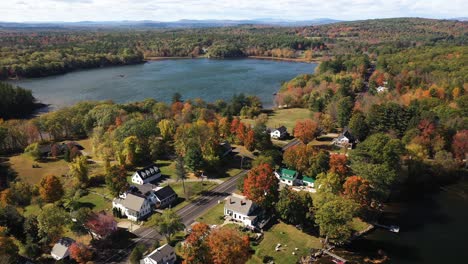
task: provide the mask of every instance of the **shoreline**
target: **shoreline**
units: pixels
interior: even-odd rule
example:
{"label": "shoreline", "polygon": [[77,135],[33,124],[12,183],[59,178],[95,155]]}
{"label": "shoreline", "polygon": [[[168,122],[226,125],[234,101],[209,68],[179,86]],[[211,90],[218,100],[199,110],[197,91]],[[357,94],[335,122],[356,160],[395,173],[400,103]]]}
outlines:
{"label": "shoreline", "polygon": [[301,58],[285,58],[266,56],[247,56],[243,57],[227,58],[211,58],[204,56],[197,56],[193,57],[185,56],[177,56],[175,57],[149,57],[145,58],[146,63],[147,62],[156,61],[169,60],[173,60],[194,59],[219,59],[223,60],[236,59],[254,59],[263,60],[284,61],[289,62],[310,63],[319,63],[321,59],[316,59],[308,60]]}

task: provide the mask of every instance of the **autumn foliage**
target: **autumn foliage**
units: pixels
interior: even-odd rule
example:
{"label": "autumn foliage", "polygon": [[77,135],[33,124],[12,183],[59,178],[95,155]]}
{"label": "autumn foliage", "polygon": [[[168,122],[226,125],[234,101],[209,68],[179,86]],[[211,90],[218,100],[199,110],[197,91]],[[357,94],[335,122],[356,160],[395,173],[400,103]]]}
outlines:
{"label": "autumn foliage", "polygon": [[452,148],[454,153],[454,155],[457,159],[461,160],[465,159],[465,156],[468,151],[468,130],[462,130],[457,133],[453,138]]}
{"label": "autumn foliage", "polygon": [[90,215],[87,222],[85,224],[86,228],[87,228],[93,233],[99,236],[100,237],[105,237],[109,235],[113,232],[117,230],[117,224],[113,216],[103,213],[97,213]]}
{"label": "autumn foliage", "polygon": [[248,236],[243,236],[236,230],[229,228],[221,228],[210,230],[209,226],[203,223],[197,223],[192,227],[192,231],[186,239],[183,249],[184,260],[183,264],[239,264],[247,262],[250,256],[250,245]]}
{"label": "autumn foliage", "polygon": [[250,151],[254,150],[254,138],[255,134],[253,130],[251,129],[249,129],[244,140],[244,144],[245,148],[249,150]]}
{"label": "autumn foliage", "polygon": [[93,254],[93,253],[88,247],[81,243],[74,243],[69,247],[70,257],[79,263],[86,263],[91,260],[92,260]]}
{"label": "autumn foliage", "polygon": [[192,226],[192,231],[187,237],[183,249],[184,260],[183,263],[186,264],[196,264],[211,263],[211,258],[207,244],[205,240],[209,234],[210,230],[209,226],[204,223],[197,223]]}
{"label": "autumn foliage", "polygon": [[269,208],[273,205],[271,204],[276,201],[278,197],[278,180],[275,176],[271,167],[267,164],[260,164],[250,170],[247,176],[244,181],[243,194],[249,199],[253,201],[261,206],[265,208]]}
{"label": "autumn foliage", "polygon": [[331,154],[330,157],[329,166],[330,164],[330,172],[336,173],[336,174],[340,175],[341,178],[344,178],[347,174],[349,170],[347,164],[347,159],[346,155],[338,154]]}
{"label": "autumn foliage", "polygon": [[348,178],[347,179],[343,186],[343,192],[344,196],[350,199],[352,199],[358,203],[362,205],[369,205],[370,203],[370,197],[371,189],[370,182],[367,180],[359,176],[352,176]]}
{"label": "autumn foliage", "polygon": [[249,240],[248,236],[241,236],[238,231],[228,228],[221,228],[212,231],[210,235],[208,236],[207,243],[211,253],[212,261],[215,264],[238,264],[247,262],[250,256],[250,249]]}
{"label": "autumn foliage", "polygon": [[61,183],[59,178],[53,175],[47,175],[41,179],[41,181],[39,185],[39,193],[42,199],[47,202],[53,202],[57,201],[63,196],[64,192],[63,187]]}
{"label": "autumn foliage", "polygon": [[310,142],[314,139],[317,132],[318,127],[318,123],[310,119],[306,119],[301,121],[298,120],[294,128],[294,137],[298,138],[299,139],[305,144],[309,143]]}

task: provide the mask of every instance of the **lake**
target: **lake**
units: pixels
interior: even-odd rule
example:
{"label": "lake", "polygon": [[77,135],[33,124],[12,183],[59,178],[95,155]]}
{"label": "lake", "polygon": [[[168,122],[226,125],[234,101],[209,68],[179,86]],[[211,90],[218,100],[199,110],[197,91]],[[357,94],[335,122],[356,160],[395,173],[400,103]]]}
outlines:
{"label": "lake", "polygon": [[340,252],[340,255],[357,262],[362,262],[363,259],[358,257],[373,255],[381,248],[390,259],[384,263],[409,264],[415,264],[466,263],[468,258],[468,249],[466,240],[468,236],[468,179],[464,178],[455,184],[442,187],[440,191],[430,194],[423,195],[418,199],[413,199],[406,202],[388,205],[393,209],[384,214],[381,219],[384,223],[393,224],[400,226],[400,233],[394,233],[378,228],[362,238],[355,240],[347,249],[357,255],[349,255],[345,252]]}
{"label": "lake", "polygon": [[266,60],[246,59],[224,60],[200,59],[183,59],[181,60],[165,60],[148,62],[143,64],[95,69],[78,71],[62,75],[32,79],[25,79],[13,82],[18,85],[33,91],[33,95],[41,102],[57,107],[68,106],[83,100],[112,100],[119,103],[138,101],[148,98],[153,98],[159,101],[169,102],[176,91],[182,94],[184,99],[201,98],[208,102],[212,102],[218,99],[228,100],[235,94],[243,93],[258,96],[266,108],[273,106],[273,93],[277,92],[283,82],[303,73],[313,73],[317,64]]}

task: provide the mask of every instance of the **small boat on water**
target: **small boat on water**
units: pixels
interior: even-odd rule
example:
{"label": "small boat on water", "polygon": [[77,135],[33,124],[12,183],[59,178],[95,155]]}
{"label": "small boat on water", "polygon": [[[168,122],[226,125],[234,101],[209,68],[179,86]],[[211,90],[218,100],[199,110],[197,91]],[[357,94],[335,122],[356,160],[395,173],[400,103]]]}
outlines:
{"label": "small boat on water", "polygon": [[122,78],[126,76],[123,74],[120,74],[117,76]]}
{"label": "small boat on water", "polygon": [[390,232],[399,233],[400,229],[400,227],[395,225],[390,225],[390,226],[378,224],[377,223],[373,225],[375,225],[375,226],[383,228],[389,230]]}

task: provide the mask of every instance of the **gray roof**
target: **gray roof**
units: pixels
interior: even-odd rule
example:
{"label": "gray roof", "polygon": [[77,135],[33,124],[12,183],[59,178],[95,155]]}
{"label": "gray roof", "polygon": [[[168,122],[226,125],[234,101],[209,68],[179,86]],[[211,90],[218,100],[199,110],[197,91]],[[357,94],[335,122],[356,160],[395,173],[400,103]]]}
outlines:
{"label": "gray roof", "polygon": [[73,239],[66,237],[64,237],[60,239],[59,240],[54,246],[52,249],[51,254],[53,254],[59,257],[64,257],[68,249],[71,245],[71,244],[75,242]]}
{"label": "gray roof", "polygon": [[167,198],[168,198],[173,195],[177,195],[173,189],[169,186],[165,186],[155,191],[155,195],[157,196],[159,200],[163,200]]}
{"label": "gray roof", "polygon": [[157,188],[157,186],[152,184],[144,184],[140,185],[134,185],[130,186],[129,191],[131,193],[133,193],[137,195],[139,194],[141,195],[148,196],[150,192]]}
{"label": "gray roof", "polygon": [[226,198],[225,203],[225,208],[244,215],[248,215],[254,205],[252,201],[245,198],[241,198],[236,196],[230,196]]}
{"label": "gray roof", "polygon": [[141,178],[144,179],[151,177],[159,173],[160,173],[160,169],[154,164],[153,164],[141,169],[136,171],[137,174],[140,175]]}
{"label": "gray roof", "polygon": [[174,248],[167,244],[164,245],[156,249],[148,255],[147,254],[147,258],[149,258],[153,260],[158,263],[162,263],[164,257],[168,257],[171,253],[174,253]]}
{"label": "gray roof", "polygon": [[144,197],[130,193],[126,193],[126,198],[115,198],[114,201],[115,202],[120,204],[126,208],[139,212],[141,208],[145,202],[145,197]]}
{"label": "gray roof", "polygon": [[286,133],[287,132],[287,128],[285,126],[281,126],[276,129],[274,130],[278,130],[282,135],[282,133]]}

